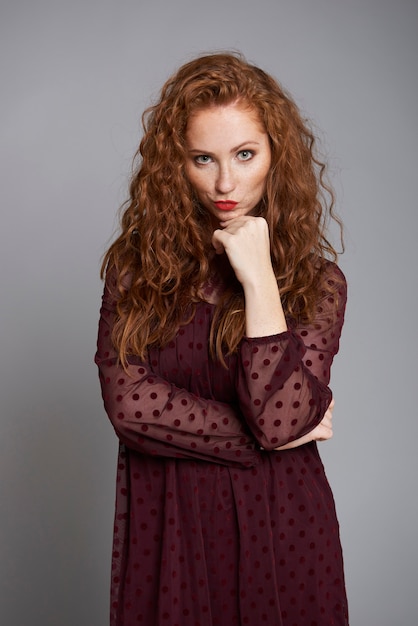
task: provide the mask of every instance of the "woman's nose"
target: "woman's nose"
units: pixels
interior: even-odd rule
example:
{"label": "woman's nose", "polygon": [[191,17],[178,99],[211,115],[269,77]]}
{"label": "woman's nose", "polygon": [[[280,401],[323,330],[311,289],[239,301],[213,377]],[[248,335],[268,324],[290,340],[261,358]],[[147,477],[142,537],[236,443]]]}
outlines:
{"label": "woman's nose", "polygon": [[226,165],[224,165],[219,167],[218,173],[216,181],[216,190],[221,193],[224,194],[230,193],[235,187],[235,179],[231,167]]}

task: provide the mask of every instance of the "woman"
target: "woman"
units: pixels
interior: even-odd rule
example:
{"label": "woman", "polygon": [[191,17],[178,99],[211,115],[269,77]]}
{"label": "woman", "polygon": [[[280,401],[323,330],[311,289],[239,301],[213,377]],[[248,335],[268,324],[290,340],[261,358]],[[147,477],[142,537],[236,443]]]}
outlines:
{"label": "woman", "polygon": [[345,279],[335,263],[336,253],[326,238],[324,223],[332,213],[333,194],[323,182],[324,166],[313,154],[314,139],[291,99],[271,77],[233,53],[202,56],[183,66],[164,86],[157,104],[144,113],[144,133],[119,236],[105,255],[103,268],[106,278],[96,355],[105,407],[120,442],[113,555],[111,625],[207,626],[240,624],[285,626],[348,625],[341,550],[333,499],[315,443],[331,437],[332,395],[328,386],[332,360],[338,349],[346,298]]}

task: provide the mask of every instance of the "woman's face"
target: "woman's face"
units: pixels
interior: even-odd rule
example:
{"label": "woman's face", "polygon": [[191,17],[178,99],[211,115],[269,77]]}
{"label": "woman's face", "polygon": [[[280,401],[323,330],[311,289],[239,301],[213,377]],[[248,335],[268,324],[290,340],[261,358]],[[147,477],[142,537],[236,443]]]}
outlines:
{"label": "woman's face", "polygon": [[190,117],[186,131],[186,145],[187,151],[185,171],[188,179],[193,187],[202,206],[210,212],[217,222],[224,221],[252,213],[264,195],[267,175],[271,164],[271,153],[268,135],[255,112],[238,103],[220,106],[215,106],[199,110]]}

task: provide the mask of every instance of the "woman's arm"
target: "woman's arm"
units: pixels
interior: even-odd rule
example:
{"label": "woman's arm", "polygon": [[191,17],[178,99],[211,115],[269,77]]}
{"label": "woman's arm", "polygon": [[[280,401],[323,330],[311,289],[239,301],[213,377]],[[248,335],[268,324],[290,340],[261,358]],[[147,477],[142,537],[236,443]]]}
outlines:
{"label": "woman's arm", "polygon": [[[339,341],[344,321],[344,316],[347,297],[347,288],[345,278],[340,269],[336,266],[330,263],[322,279],[328,283],[328,287],[334,290],[334,296],[324,291],[321,299],[317,305],[315,323],[307,327],[301,326],[295,330],[305,343],[306,351],[304,359],[304,364],[318,379],[327,384],[329,384],[332,361],[339,348]],[[322,420],[315,428],[306,435],[279,448],[284,449],[292,448],[313,441],[324,441],[332,438],[332,417],[334,406],[333,398]],[[329,331],[330,324],[334,329]]]}
{"label": "woman's arm", "polygon": [[240,407],[252,431],[263,448],[272,449],[285,445],[310,433],[315,437],[314,429],[320,424],[331,402],[332,394],[328,386],[333,358],[338,351],[346,301],[346,290],[342,275],[335,265],[330,264],[324,279],[341,283],[333,298],[325,294],[317,306],[315,318],[311,324],[294,328],[287,332],[272,337],[244,339],[241,346],[237,386]]}
{"label": "woman's arm", "polygon": [[[245,217],[232,220],[223,229],[214,232],[214,245],[218,252],[225,250],[237,276],[243,286],[246,302],[247,337],[242,341],[236,386],[238,393],[240,407],[253,433],[263,448],[271,450],[291,444],[303,445],[309,432],[312,439],[319,434],[314,432],[323,419],[333,397],[328,386],[331,363],[337,351],[343,320],[346,297],[345,282],[342,275],[336,266],[330,263],[322,280],[341,284],[338,296],[338,307],[326,291],[318,304],[315,319],[312,324],[286,330],[280,296],[271,265],[267,224],[262,218]],[[259,285],[256,276],[260,276]]]}
{"label": "woman's arm", "polygon": [[278,334],[287,330],[287,325],[284,314],[279,291],[271,263],[269,233],[266,221],[262,218],[245,216],[222,223],[226,227],[215,231],[212,239],[216,252],[221,253],[225,251],[237,277],[243,286],[245,298],[246,332],[246,337],[260,337]]}
{"label": "woman's arm", "polygon": [[231,465],[250,466],[255,465],[259,459],[254,438],[249,433],[241,416],[227,404],[201,398],[183,389],[178,388],[153,373],[147,363],[133,357],[129,359],[126,371],[120,366],[111,339],[112,330],[116,314],[115,302],[106,284],[101,310],[97,349],[95,361],[98,366],[104,406],[120,441],[130,448],[142,453],[167,457],[203,459]]}
{"label": "woman's arm", "polygon": [[321,422],[311,431],[306,434],[306,435],[277,448],[274,450],[283,450],[292,449],[304,445],[313,441],[326,441],[333,437],[332,422],[332,418],[334,406],[334,400],[333,398]]}

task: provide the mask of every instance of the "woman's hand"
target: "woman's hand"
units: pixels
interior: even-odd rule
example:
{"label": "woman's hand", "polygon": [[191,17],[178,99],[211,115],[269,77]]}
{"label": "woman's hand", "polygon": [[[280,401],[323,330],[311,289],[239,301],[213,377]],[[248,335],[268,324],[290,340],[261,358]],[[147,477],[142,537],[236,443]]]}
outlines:
{"label": "woman's hand", "polygon": [[268,227],[264,217],[242,216],[221,223],[222,228],[214,231],[212,239],[212,243],[217,254],[226,253],[237,278],[243,286],[259,283],[261,276],[274,277],[270,254],[270,245]]}
{"label": "woman's hand", "polygon": [[333,398],[321,422],[311,431],[302,437],[275,449],[278,450],[286,450],[301,446],[312,441],[324,441],[332,438],[333,434],[332,423],[332,416],[335,403],[334,398]]}
{"label": "woman's hand", "polygon": [[237,278],[242,284],[245,296],[246,330],[247,337],[258,337],[275,335],[288,330],[282,306],[279,292],[271,261],[269,232],[267,223],[263,217],[241,216],[221,223],[222,228],[215,231],[212,238],[212,243],[218,255],[225,252]]}

